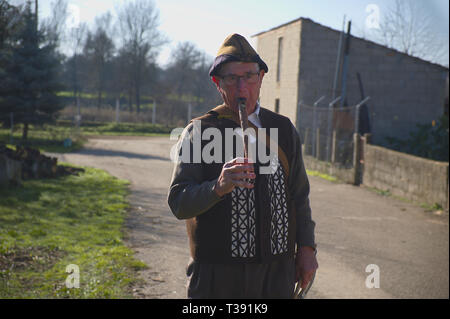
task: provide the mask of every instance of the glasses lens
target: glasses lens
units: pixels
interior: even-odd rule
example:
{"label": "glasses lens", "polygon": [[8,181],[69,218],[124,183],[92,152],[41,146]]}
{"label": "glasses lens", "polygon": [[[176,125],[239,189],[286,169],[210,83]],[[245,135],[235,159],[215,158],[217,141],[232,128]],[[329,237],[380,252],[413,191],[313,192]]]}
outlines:
{"label": "glasses lens", "polygon": [[226,75],[225,77],[224,75],[224,80],[227,85],[234,85],[237,81],[237,76],[235,75]]}
{"label": "glasses lens", "polygon": [[227,75],[223,76],[223,77],[225,84],[230,86],[236,84],[239,78],[241,78],[247,83],[251,84],[256,83],[259,77],[259,73],[254,73],[248,72],[250,73],[247,73],[243,76],[231,75]]}
{"label": "glasses lens", "polygon": [[249,83],[255,83],[257,82],[259,73],[247,73],[245,78],[248,84]]}

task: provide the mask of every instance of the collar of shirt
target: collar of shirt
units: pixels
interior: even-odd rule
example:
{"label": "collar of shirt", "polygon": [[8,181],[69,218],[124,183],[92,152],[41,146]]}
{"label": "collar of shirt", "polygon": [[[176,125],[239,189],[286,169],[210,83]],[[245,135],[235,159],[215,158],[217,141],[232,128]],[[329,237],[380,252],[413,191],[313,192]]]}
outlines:
{"label": "collar of shirt", "polygon": [[257,102],[255,111],[248,116],[248,120],[257,127],[259,128],[263,127],[262,126],[261,122],[259,118],[260,106]]}

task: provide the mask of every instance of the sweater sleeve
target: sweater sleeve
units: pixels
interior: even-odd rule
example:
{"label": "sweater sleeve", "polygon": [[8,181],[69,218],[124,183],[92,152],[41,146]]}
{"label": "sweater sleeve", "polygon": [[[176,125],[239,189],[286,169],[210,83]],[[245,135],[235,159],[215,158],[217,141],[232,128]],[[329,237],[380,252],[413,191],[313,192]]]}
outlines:
{"label": "sweater sleeve", "polygon": [[289,182],[289,189],[290,197],[294,202],[294,206],[296,214],[296,228],[297,236],[296,241],[298,246],[307,246],[316,247],[314,231],[315,229],[315,223],[312,219],[309,198],[310,187],[308,178],[302,156],[301,144],[299,135],[294,126],[291,123],[292,131],[293,151],[290,169]]}
{"label": "sweater sleeve", "polygon": [[[192,142],[192,123],[185,129],[176,146],[176,152],[174,168],[168,194],[168,204],[173,214],[179,219],[188,219],[202,214],[222,199],[214,190],[215,185],[218,177],[212,180],[204,180],[203,175],[202,163],[193,163],[192,156],[193,149]],[[182,151],[186,152],[188,147],[190,156],[182,156]]]}

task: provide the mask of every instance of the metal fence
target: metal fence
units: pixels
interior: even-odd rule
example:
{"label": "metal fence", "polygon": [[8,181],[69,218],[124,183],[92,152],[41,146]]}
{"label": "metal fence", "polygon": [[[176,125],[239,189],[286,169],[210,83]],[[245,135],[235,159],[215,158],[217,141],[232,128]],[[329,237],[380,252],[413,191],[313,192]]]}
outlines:
{"label": "metal fence", "polygon": [[346,168],[350,168],[353,166],[354,154],[354,133],[366,133],[371,130],[367,128],[368,122],[361,120],[361,110],[365,103],[369,98],[364,99],[361,103],[353,106],[343,107],[335,107],[340,98],[335,99],[325,106],[319,105],[323,98],[322,96],[313,106],[300,103],[300,133],[303,139],[304,149],[304,154],[312,156],[320,160],[340,165]]}

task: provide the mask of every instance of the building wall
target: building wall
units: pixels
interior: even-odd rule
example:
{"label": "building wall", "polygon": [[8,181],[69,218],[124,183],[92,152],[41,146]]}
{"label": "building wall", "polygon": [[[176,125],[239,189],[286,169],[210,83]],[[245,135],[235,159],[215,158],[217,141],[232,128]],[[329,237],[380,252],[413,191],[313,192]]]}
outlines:
{"label": "building wall", "polygon": [[[302,20],[302,21],[302,32],[301,37],[302,45],[300,55],[299,95],[300,102],[312,106],[320,97],[325,95],[325,99],[320,104],[320,106],[327,106],[332,99],[332,93],[333,83],[336,65],[337,52],[340,32],[328,32],[328,30],[323,30],[309,20]],[[301,112],[299,116],[301,119]]]}
{"label": "building wall", "polygon": [[[394,137],[404,139],[408,138],[410,132],[416,128],[416,123],[430,123],[443,115],[445,95],[445,81],[448,73],[448,69],[407,55],[363,39],[352,37],[350,45],[349,64],[347,76],[347,99],[348,105],[355,105],[362,100],[356,73],[360,72],[365,96],[371,97],[367,104],[371,123],[373,140],[375,144],[386,145],[386,137]],[[331,101],[331,97],[340,32],[323,26],[308,19],[302,19],[302,26],[300,62],[299,99],[305,103],[311,105],[322,95],[326,95],[325,105]],[[340,90],[335,96],[341,96]]]}
{"label": "building wall", "polygon": [[[352,37],[350,45],[349,65],[347,79],[347,105],[355,105],[361,101],[361,94],[356,74],[360,72],[365,96],[372,97],[367,103],[372,131],[373,144],[387,145],[386,137],[408,138],[411,131],[415,130],[418,123],[430,123],[440,117],[444,111],[446,81],[448,69],[407,55],[363,39]],[[332,91],[340,32],[316,23],[308,19],[301,18],[293,22],[258,35],[258,52],[269,66],[269,72],[264,79],[261,90],[261,104],[273,110],[276,98],[280,98],[280,113],[289,117],[300,131],[311,120],[306,116],[302,117],[302,111],[297,112],[299,102],[311,105],[322,96],[326,96],[319,105],[324,108],[332,99]],[[280,83],[276,83],[277,49],[278,37],[284,37],[281,78]],[[340,86],[335,96],[341,96]]]}
{"label": "building wall", "polygon": [[[300,20],[257,37],[257,49],[258,53],[268,66],[269,70],[265,76],[261,88],[260,101],[260,105],[275,112],[275,101],[279,98],[279,113],[290,118],[293,124],[296,124],[297,87],[299,68],[300,36],[301,22]],[[277,82],[278,41],[279,37],[283,37],[283,46],[281,60],[280,82]]]}

